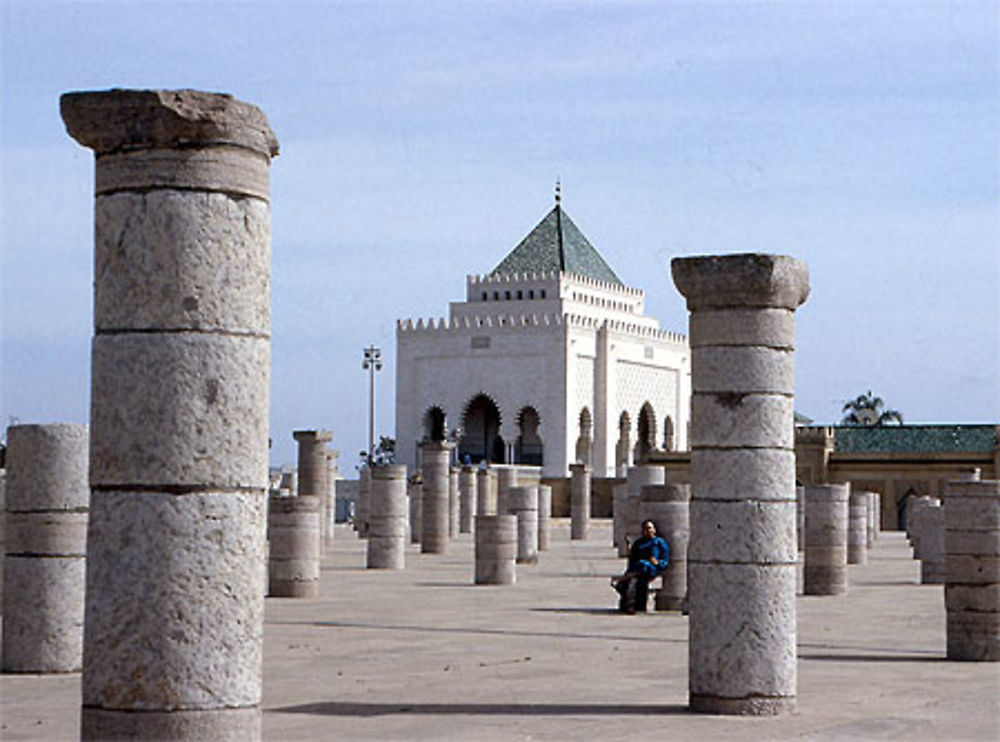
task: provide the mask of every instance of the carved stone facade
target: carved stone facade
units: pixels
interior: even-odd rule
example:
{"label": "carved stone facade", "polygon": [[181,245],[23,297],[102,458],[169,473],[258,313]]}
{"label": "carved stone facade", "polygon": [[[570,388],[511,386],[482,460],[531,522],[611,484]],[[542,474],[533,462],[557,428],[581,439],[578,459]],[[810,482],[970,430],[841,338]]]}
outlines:
{"label": "carved stone facade", "polygon": [[[644,292],[623,285],[558,205],[491,274],[467,277],[465,301],[451,303],[448,319],[397,322],[396,424],[397,461],[416,467],[420,440],[455,439],[460,460],[541,465],[544,477],[568,477],[570,464],[579,461],[593,465],[595,477],[612,476],[656,451],[686,448],[690,401],[690,353],[686,336],[661,330],[656,319],[644,315]],[[516,273],[518,267],[539,269]]]}

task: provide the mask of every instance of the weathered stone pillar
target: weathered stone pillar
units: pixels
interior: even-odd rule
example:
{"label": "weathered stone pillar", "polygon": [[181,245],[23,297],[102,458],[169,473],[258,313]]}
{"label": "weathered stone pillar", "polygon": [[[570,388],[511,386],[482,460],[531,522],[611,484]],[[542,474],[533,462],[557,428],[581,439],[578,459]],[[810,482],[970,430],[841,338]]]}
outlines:
{"label": "weathered stone pillar", "polygon": [[923,511],[934,504],[939,504],[938,500],[927,495],[915,497],[911,496],[907,502],[906,511],[906,531],[907,537],[913,549],[913,558],[919,559],[921,555],[921,540],[923,524]]}
{"label": "weathered stone pillar", "polygon": [[692,489],[689,561],[689,685],[691,710],[713,713],[764,715],[792,711],[796,704],[796,634],[795,601],[796,575],[794,417],[794,311],[809,294],[806,265],[785,256],[744,254],[673,259],[673,277],[690,310],[690,342],[692,350]]}
{"label": "weathered stone pillar", "polygon": [[335,451],[327,450],[325,455],[327,467],[327,484],[325,514],[324,529],[324,536],[328,541],[334,538],[336,519],[336,480],[338,453]]}
{"label": "weathered stone pillar", "polygon": [[876,493],[870,491],[866,491],[867,517],[866,544],[867,549],[870,550],[874,548],[876,539],[876,532],[878,512],[877,507]]}
{"label": "weathered stone pillar", "polygon": [[624,503],[623,522],[621,526],[623,530],[623,538],[619,539],[619,556],[628,556],[628,549],[624,546],[626,537],[632,542],[642,535],[641,528],[641,520],[639,514],[641,491],[644,486],[655,485],[661,485],[665,483],[665,470],[663,466],[646,464],[630,467],[627,472],[626,497]]}
{"label": "weathered stone pillar", "polygon": [[422,512],[423,484],[414,477],[409,482],[407,488],[407,493],[409,501],[409,510],[410,542],[414,544],[420,544],[422,536]]}
{"label": "weathered stone pillar", "polygon": [[944,510],[946,521],[946,570],[945,599],[947,614],[947,658],[953,660],[1000,661],[1000,480],[969,480],[949,482],[946,491]]}
{"label": "weathered stone pillar", "polygon": [[371,487],[371,467],[366,465],[362,467],[359,473],[359,480],[358,499],[355,520],[355,528],[360,538],[367,538],[369,530]]}
{"label": "weathered stone pillar", "polygon": [[452,538],[456,537],[460,531],[460,509],[459,502],[460,498],[459,485],[459,476],[461,471],[459,467],[451,466],[449,469],[448,513],[449,513],[449,537]]}
{"label": "weathered stone pillar", "polygon": [[848,513],[848,485],[843,484],[827,485],[807,485],[805,492],[806,524],[806,541],[804,559],[804,581],[803,592],[807,595],[839,595],[847,592],[847,551]]}
{"label": "weathered stone pillar", "polygon": [[577,463],[570,465],[571,477],[570,513],[571,517],[570,531],[570,540],[587,540],[590,520],[592,494],[591,483],[592,467],[587,464]]}
{"label": "weathered stone pillar", "polygon": [[485,468],[478,468],[476,475],[477,481],[476,490],[477,494],[476,515],[486,515],[495,514],[495,503],[491,497],[495,483],[495,477],[489,469]]}
{"label": "weathered stone pillar", "polygon": [[863,491],[855,491],[852,487],[849,497],[849,515],[847,541],[847,563],[857,565],[867,564],[868,493]]}
{"label": "weathered stone pillar", "polygon": [[921,584],[944,584],[946,580],[946,527],[944,509],[942,505],[938,503],[925,508],[922,515],[923,524],[922,529]]}
{"label": "weathered stone pillar", "polygon": [[626,541],[628,510],[628,490],[626,484],[617,484],[612,486],[612,529],[613,545],[617,550],[618,556],[627,556],[629,548]]}
{"label": "weathered stone pillar", "polygon": [[452,445],[441,441],[433,441],[422,444],[422,476],[423,484],[421,553],[446,554],[449,538],[449,462]]}
{"label": "weathered stone pillar", "polygon": [[796,486],[796,524],[797,546],[798,553],[804,552],[805,546],[805,486]]}
{"label": "weathered stone pillar", "polygon": [[515,583],[518,536],[517,517],[512,515],[477,515],[475,530],[475,584],[511,585]]}
{"label": "weathered stone pillar", "polygon": [[508,489],[507,494],[510,512],[517,517],[517,556],[516,560],[518,564],[533,564],[537,562],[538,553],[538,486],[513,486]]}
{"label": "weathered stone pillar", "polygon": [[640,523],[650,519],[655,523],[658,533],[667,541],[670,551],[669,564],[662,576],[662,588],[657,592],[655,601],[656,611],[681,610],[687,595],[687,559],[690,530],[689,505],[690,501],[690,484],[662,484],[642,486],[639,508]]}
{"label": "weathered stone pillar", "polygon": [[260,737],[261,660],[268,440],[270,349],[270,222],[268,186],[270,160],[279,148],[261,110],[226,95],[188,91],[113,91],[64,94],[60,108],[70,136],[96,152],[94,340],[92,346],[90,509],[82,698],[82,738],[113,737],[251,739]]}
{"label": "weathered stone pillar", "polygon": [[509,514],[508,494],[511,487],[517,486],[518,480],[518,471],[516,466],[512,465],[503,465],[495,468],[497,479],[497,485],[496,510],[497,514]]}
{"label": "weathered stone pillar", "polygon": [[538,485],[537,489],[538,495],[538,551],[545,551],[549,549],[551,527],[552,493],[551,487],[547,485]]}
{"label": "weathered stone pillar", "polygon": [[9,478],[6,506],[6,557],[2,576],[7,600],[3,617],[3,668],[4,672],[42,673],[79,672],[82,663],[87,522],[90,493],[88,483],[88,426],[75,424],[42,425],[19,425],[8,428],[6,462]]}
{"label": "weathered stone pillar", "polygon": [[367,567],[371,569],[403,569],[405,565],[405,550],[408,521],[408,503],[405,465],[377,465],[371,468],[372,478],[370,521],[367,549]]}
{"label": "weathered stone pillar", "polygon": [[320,560],[320,497],[313,495],[300,495],[295,497],[271,497],[269,501],[267,527],[268,549],[268,588],[267,593],[270,597],[313,598],[319,594]]}
{"label": "weathered stone pillar", "polygon": [[477,478],[475,468],[470,465],[464,465],[461,470],[459,478],[459,533],[472,533],[477,504]]}
{"label": "weathered stone pillar", "polygon": [[322,537],[325,530],[325,517],[329,486],[329,468],[327,458],[327,444],[331,439],[331,432],[324,430],[300,430],[293,432],[293,437],[298,444],[298,460],[297,464],[299,496],[315,496],[320,504],[318,512],[320,538],[317,542],[317,559],[322,555]]}

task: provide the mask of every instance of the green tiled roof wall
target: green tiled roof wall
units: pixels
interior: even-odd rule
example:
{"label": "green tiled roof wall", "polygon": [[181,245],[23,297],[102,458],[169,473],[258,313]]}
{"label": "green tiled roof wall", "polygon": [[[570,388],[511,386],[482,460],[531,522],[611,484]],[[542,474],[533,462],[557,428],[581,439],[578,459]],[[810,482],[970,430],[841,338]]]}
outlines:
{"label": "green tiled roof wall", "polygon": [[536,272],[541,273],[561,272],[570,273],[620,285],[621,281],[562,208],[558,204],[506,257],[490,274],[495,275]]}
{"label": "green tiled roof wall", "polygon": [[913,453],[986,452],[993,451],[996,446],[996,425],[896,425],[890,426],[839,426],[834,428],[834,439],[835,451],[847,453]]}

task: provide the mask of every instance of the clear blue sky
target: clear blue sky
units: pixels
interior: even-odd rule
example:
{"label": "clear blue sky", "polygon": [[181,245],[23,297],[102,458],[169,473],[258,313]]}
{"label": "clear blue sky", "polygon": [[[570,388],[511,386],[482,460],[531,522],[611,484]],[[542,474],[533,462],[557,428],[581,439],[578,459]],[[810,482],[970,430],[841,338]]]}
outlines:
{"label": "clear blue sky", "polygon": [[283,147],[272,168],[273,282],[272,463],[294,461],[293,428],[331,428],[344,472],[351,472],[367,435],[367,377],[361,369],[361,350],[372,341],[384,348],[387,366],[378,379],[377,432],[392,435],[395,320],[447,314],[447,301],[463,299],[465,275],[489,271],[549,211],[555,178],[563,179],[565,208],[626,283],[646,290],[647,310],[668,329],[687,332],[685,308],[670,279],[669,259],[681,255],[753,251],[791,254],[809,264],[813,294],[798,314],[797,409],[820,422],[837,421],[843,401],[871,388],[912,422],[1000,422],[1000,236],[998,164],[1000,38],[997,3],[932,1],[785,2],[60,2],[0,0],[2,328],[1,423],[88,420],[92,289],[92,155],[66,136],[57,109],[62,91],[117,87],[190,88],[229,92],[264,109]]}

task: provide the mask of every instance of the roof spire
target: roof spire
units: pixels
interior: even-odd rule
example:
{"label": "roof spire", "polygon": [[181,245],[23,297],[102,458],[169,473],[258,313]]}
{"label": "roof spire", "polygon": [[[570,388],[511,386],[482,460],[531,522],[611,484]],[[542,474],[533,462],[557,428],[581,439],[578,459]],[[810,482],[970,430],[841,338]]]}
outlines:
{"label": "roof spire", "polygon": [[561,194],[561,181],[557,176],[557,180],[555,186],[555,202],[557,206],[561,204],[562,195]]}

